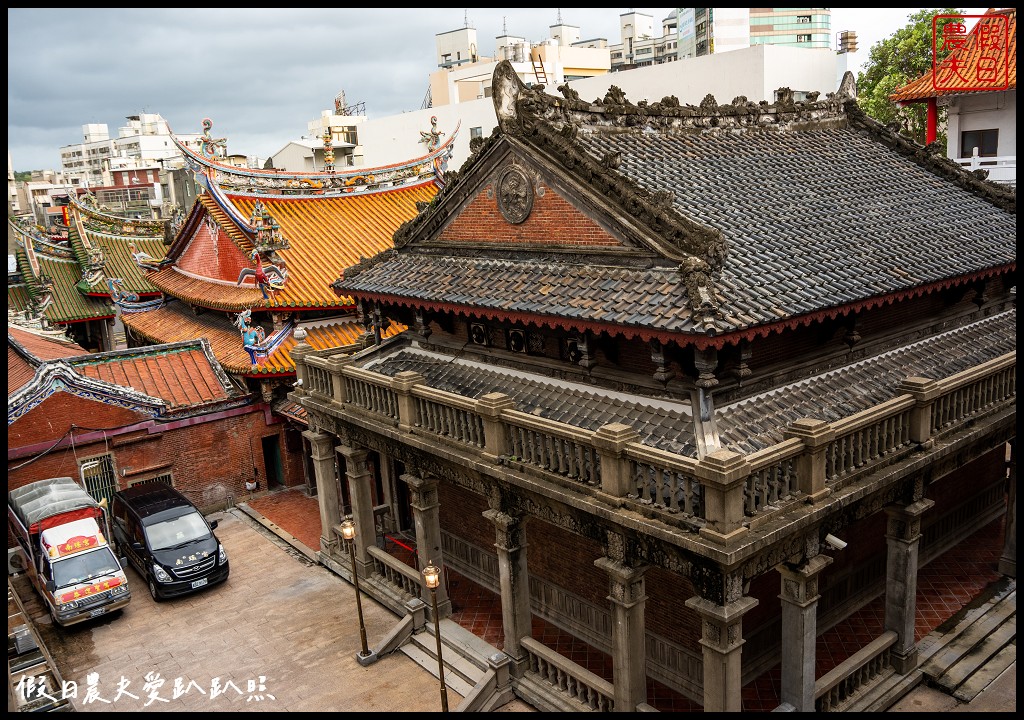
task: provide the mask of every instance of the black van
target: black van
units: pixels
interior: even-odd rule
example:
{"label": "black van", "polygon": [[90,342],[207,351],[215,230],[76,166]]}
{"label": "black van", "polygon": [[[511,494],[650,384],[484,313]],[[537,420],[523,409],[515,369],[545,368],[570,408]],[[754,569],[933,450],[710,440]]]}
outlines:
{"label": "black van", "polygon": [[115,494],[112,501],[113,535],[118,557],[127,557],[146,581],[151,595],[157,600],[189,593],[225,581],[230,573],[226,551],[213,532],[218,522],[209,523],[196,507],[180,493],[162,482],[140,483]]}

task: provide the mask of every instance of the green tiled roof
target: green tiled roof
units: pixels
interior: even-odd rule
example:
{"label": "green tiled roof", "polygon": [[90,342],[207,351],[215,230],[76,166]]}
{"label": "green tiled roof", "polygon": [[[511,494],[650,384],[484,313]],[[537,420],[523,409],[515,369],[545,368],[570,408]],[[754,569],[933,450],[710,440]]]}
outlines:
{"label": "green tiled roof", "polygon": [[[84,280],[78,284],[82,292],[97,292],[110,293],[106,279],[120,278],[122,282],[120,289],[125,292],[140,294],[159,294],[159,290],[148,281],[133,259],[129,244],[134,243],[137,251],[141,251],[159,260],[165,256],[167,249],[163,242],[163,233],[146,236],[140,235],[152,225],[155,232],[162,227],[153,222],[121,220],[122,224],[131,224],[140,234],[127,235],[116,232],[119,226],[81,210],[81,224],[72,221],[69,231],[69,240],[76,257],[82,268],[89,268],[87,244],[94,249],[102,250],[104,259],[103,280],[91,287]],[[84,242],[79,230],[80,226],[86,235]]]}

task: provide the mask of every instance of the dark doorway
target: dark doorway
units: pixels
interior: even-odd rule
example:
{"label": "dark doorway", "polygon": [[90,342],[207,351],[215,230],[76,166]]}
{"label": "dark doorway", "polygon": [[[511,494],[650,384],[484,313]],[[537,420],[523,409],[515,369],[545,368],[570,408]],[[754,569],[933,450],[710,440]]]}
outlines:
{"label": "dark doorway", "polygon": [[282,486],[283,482],[283,472],[279,440],[278,435],[262,437],[262,443],[263,455],[266,477],[267,489],[271,490]]}
{"label": "dark doorway", "polygon": [[407,483],[401,480],[401,476],[406,473],[406,469],[404,465],[401,461],[395,460],[394,464],[395,474],[394,486],[396,495],[395,500],[398,515],[397,522],[397,530],[401,532],[412,530],[414,531],[413,516],[411,506],[410,493]]}

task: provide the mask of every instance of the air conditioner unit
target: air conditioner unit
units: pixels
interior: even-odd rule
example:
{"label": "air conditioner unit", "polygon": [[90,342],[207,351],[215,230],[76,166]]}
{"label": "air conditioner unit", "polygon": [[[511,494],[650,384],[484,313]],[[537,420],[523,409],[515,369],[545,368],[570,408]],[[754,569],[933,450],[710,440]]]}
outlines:
{"label": "air conditioner unit", "polygon": [[8,548],[8,571],[9,575],[17,574],[27,570],[27,559],[22,548]]}
{"label": "air conditioner unit", "polygon": [[471,323],[469,332],[470,340],[474,345],[487,346],[488,344],[488,335],[486,325],[479,323]]}
{"label": "air conditioner unit", "polygon": [[525,331],[521,329],[511,329],[508,331],[507,344],[508,349],[516,353],[525,353],[527,350],[527,340]]}

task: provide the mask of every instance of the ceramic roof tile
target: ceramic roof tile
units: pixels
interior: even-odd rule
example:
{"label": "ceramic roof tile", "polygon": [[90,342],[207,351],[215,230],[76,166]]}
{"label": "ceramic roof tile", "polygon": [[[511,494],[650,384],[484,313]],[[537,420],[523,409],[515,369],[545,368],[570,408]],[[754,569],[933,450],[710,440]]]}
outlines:
{"label": "ceramic roof tile", "polygon": [[[42,314],[52,324],[64,324],[102,318],[109,318],[115,315],[112,303],[107,299],[86,296],[78,291],[77,284],[81,277],[81,269],[77,262],[69,252],[67,257],[57,256],[44,251],[35,251],[35,257],[40,275],[51,280],[50,291],[51,301]],[[24,248],[19,248],[16,254],[18,258],[19,269],[24,277],[32,276],[38,285],[39,279],[31,271]],[[31,294],[31,281],[29,289]]]}
{"label": "ceramic roof tile", "polygon": [[[296,342],[293,335],[289,335],[263,362],[254,366],[244,348],[239,331],[227,314],[215,312],[194,315],[189,307],[182,303],[172,302],[159,309],[123,315],[122,319],[127,328],[156,343],[170,343],[201,337],[208,339],[214,355],[227,372],[249,376],[291,375],[296,372],[290,353]],[[365,330],[353,317],[317,321],[307,326],[306,342],[316,350],[342,347],[355,344]],[[391,337],[405,330],[405,326],[393,322],[382,336]]]}
{"label": "ceramic roof tile", "polygon": [[10,395],[25,385],[34,377],[35,373],[36,367],[30,363],[9,345],[8,348],[8,394]]}
{"label": "ceramic roof tile", "polygon": [[[514,91],[530,95],[531,103],[512,103],[538,126],[524,141],[524,158],[533,150],[567,156],[565,171],[611,198],[622,198],[616,213],[645,226],[634,243],[654,259],[628,262],[594,257],[560,245],[551,252],[495,253],[446,251],[439,232],[441,208],[458,213],[457,199],[485,180],[488,168],[465,167],[428,210],[402,230],[404,242],[396,254],[360,264],[333,284],[338,292],[434,307],[465,306],[469,312],[520,313],[563,318],[567,324],[608,323],[653,336],[659,332],[723,334],[788,321],[853,303],[877,301],[1012,268],[1016,260],[1016,225],[1014,192],[978,180],[946,158],[934,157],[866,117],[843,92],[825,101],[772,106],[750,103],[716,109],[663,107],[646,113],[576,102],[569,111],[540,116],[539,111],[521,109],[566,102],[523,88]],[[682,259],[710,263],[708,298],[690,299],[680,270]],[[710,318],[699,304],[714,305],[715,317]],[[506,134],[516,136],[513,121]]]}
{"label": "ceramic roof tile", "polygon": [[[78,285],[83,293],[110,294],[108,279],[120,279],[120,291],[142,295],[153,295],[160,292],[145,279],[143,272],[135,262],[130,245],[134,244],[136,249],[156,259],[164,258],[167,249],[164,243],[164,224],[160,221],[120,218],[83,205],[77,201],[69,204],[71,221],[68,231],[69,243],[83,272],[83,279]],[[89,271],[94,253],[103,259],[99,271]]]}
{"label": "ceramic roof tile", "polygon": [[160,398],[167,402],[169,410],[173,411],[226,401],[236,394],[229,387],[225,387],[216,369],[196,342],[185,346],[154,346],[110,353],[104,353],[81,357],[70,364],[83,375],[133,389],[150,396]]}
{"label": "ceramic roof tile", "polygon": [[79,345],[65,338],[49,337],[9,324],[8,328],[9,344],[12,339],[23,349],[39,360],[50,360],[71,357],[86,354],[87,350]]}
{"label": "ceramic roof tile", "polygon": [[[898,385],[906,377],[914,376],[936,379],[944,378],[1016,350],[1016,313],[1014,309],[941,334],[843,369],[824,374],[807,383],[796,383],[768,393],[718,408],[717,425],[724,444],[735,452],[750,453],[783,441],[785,426],[794,418],[815,418],[829,421],[844,418],[891,399],[899,394]],[[762,428],[761,434],[751,437],[747,426],[755,419]]]}
{"label": "ceramic roof tile", "polygon": [[[1016,8],[995,10],[990,9],[984,18],[979,19],[968,35],[962,47],[955,49],[935,71],[930,71],[889,95],[894,102],[911,102],[966,92],[976,92],[989,87],[999,90],[1016,88]],[[982,40],[982,36],[1000,40],[1005,31],[1008,47],[995,48],[990,45],[991,39]]]}

